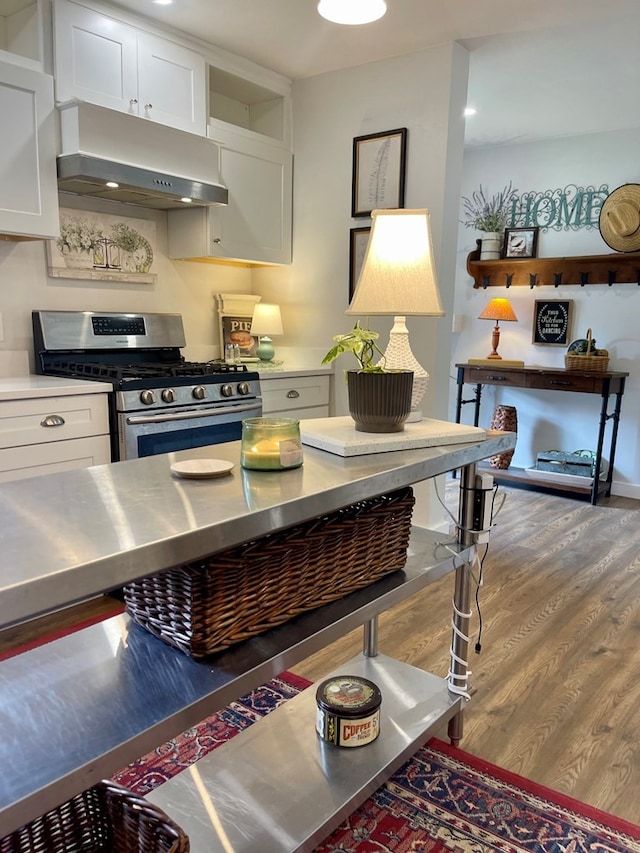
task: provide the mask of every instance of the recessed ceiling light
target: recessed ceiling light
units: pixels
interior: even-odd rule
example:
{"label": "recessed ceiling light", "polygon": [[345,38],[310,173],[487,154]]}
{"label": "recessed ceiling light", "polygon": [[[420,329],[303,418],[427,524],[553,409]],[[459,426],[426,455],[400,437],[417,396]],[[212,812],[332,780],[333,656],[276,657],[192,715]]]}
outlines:
{"label": "recessed ceiling light", "polygon": [[471,116],[477,114],[477,110],[474,108],[469,106],[464,109],[464,116],[466,117]]}
{"label": "recessed ceiling light", "polygon": [[188,203],[192,203],[192,199],[187,197],[183,197],[179,200],[181,200],[181,202],[188,204]]}
{"label": "recessed ceiling light", "polygon": [[153,4],[154,3],[158,5],[169,5],[173,3],[173,0],[153,0]]}
{"label": "recessed ceiling light", "polygon": [[320,0],[317,7],[319,14],[326,19],[332,22],[349,25],[357,25],[372,22],[382,17],[386,11],[386,3],[382,0]]}
{"label": "recessed ceiling light", "polygon": [[116,182],[112,181],[109,181],[105,183],[108,188],[118,188],[119,186],[120,185]]}

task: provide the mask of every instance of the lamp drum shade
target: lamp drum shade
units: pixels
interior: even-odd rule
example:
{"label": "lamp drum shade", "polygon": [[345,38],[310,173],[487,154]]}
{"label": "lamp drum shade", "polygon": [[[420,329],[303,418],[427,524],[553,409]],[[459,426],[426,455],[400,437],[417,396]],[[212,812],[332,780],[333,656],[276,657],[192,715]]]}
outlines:
{"label": "lamp drum shade", "polygon": [[488,304],[479,316],[479,319],[486,319],[500,321],[517,321],[517,318],[509,302],[506,298],[493,298]]}
{"label": "lamp drum shade", "polygon": [[371,232],[360,274],[352,301],[346,313],[361,315],[405,315],[444,316],[438,289],[430,224],[430,212],[425,209],[373,210]]}
{"label": "lamp drum shade", "polygon": [[250,331],[251,334],[258,337],[262,336],[283,335],[283,327],[279,305],[274,304],[259,302],[254,307]]}

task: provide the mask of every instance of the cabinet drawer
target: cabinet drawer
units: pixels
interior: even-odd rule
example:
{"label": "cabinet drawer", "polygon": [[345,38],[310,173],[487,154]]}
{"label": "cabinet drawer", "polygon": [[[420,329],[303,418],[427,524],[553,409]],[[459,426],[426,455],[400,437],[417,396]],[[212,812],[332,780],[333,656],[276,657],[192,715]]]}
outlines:
{"label": "cabinet drawer", "polygon": [[88,394],[71,396],[0,401],[0,448],[8,448],[47,443],[99,435],[105,435],[109,432],[108,421],[107,394]]}
{"label": "cabinet drawer", "polygon": [[29,478],[40,475],[87,467],[94,465],[111,463],[109,435],[103,435],[66,441],[60,441],[23,447],[0,449],[0,483]]}
{"label": "cabinet drawer", "polygon": [[479,384],[504,385],[514,387],[525,387],[526,375],[521,373],[510,372],[497,366],[496,368],[491,367],[487,368],[466,368],[464,375],[466,383]]}
{"label": "cabinet drawer", "polygon": [[531,374],[528,377],[527,388],[567,391],[593,393],[600,389],[601,380],[587,375],[580,376],[572,375],[566,377],[559,373],[557,376],[547,374],[546,376]]}
{"label": "cabinet drawer", "polygon": [[313,407],[321,407],[328,406],[329,398],[329,376],[309,376],[293,378],[261,378],[261,384],[263,403],[263,414],[268,415],[275,412],[285,412]]}

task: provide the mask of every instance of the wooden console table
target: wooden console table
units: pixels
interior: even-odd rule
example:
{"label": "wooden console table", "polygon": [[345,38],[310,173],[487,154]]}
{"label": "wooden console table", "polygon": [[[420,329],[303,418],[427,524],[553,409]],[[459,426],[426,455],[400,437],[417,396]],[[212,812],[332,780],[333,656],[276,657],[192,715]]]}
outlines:
{"label": "wooden console table", "polygon": [[[584,487],[560,483],[552,487],[548,482],[526,475],[522,469],[495,470],[494,475],[505,482],[519,482],[542,488],[555,488],[559,490],[590,494],[591,504],[596,505],[600,495],[610,496],[622,398],[628,373],[622,372],[588,372],[528,366],[520,367],[502,367],[497,359],[495,366],[481,366],[466,364],[457,364],[457,391],[456,422],[460,423],[462,406],[474,402],[474,425],[478,426],[483,385],[491,385],[530,389],[537,389],[594,394],[601,395],[601,404],[594,476],[592,484],[587,483]],[[612,420],[607,473],[605,480],[599,479],[606,425],[608,420]],[[471,399],[463,399],[463,388],[465,384],[475,384],[475,393]],[[611,396],[615,396],[613,411],[609,411]]]}

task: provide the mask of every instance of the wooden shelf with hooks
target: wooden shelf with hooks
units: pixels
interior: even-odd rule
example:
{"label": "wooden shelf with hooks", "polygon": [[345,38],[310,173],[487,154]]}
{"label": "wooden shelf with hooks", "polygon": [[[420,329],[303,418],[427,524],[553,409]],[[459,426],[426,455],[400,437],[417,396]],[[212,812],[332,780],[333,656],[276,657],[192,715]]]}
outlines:
{"label": "wooden shelf with hooks", "polygon": [[640,284],[640,252],[632,253],[614,253],[603,255],[582,256],[551,258],[510,258],[480,261],[481,241],[477,240],[477,248],[467,256],[467,271],[474,281],[474,288],[522,286],[536,287],[541,286],[558,287],[562,285],[610,285],[624,283]]}

